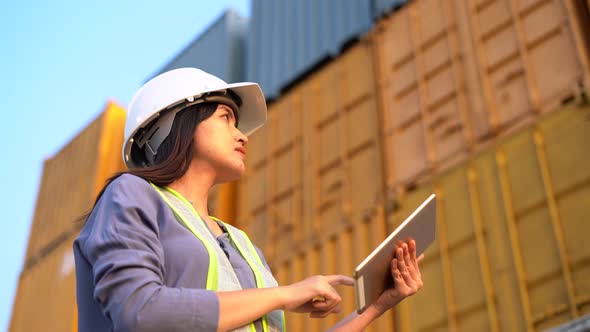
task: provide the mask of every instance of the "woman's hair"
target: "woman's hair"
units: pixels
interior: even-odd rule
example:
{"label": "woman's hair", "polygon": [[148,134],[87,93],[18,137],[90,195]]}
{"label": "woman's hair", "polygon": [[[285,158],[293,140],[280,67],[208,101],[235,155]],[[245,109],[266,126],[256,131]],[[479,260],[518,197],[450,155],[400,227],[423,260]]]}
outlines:
{"label": "woman's hair", "polygon": [[[185,174],[193,157],[194,133],[197,125],[211,116],[215,111],[217,107],[217,103],[203,103],[190,106],[177,113],[175,117],[169,134],[159,147],[154,159],[153,165],[141,167],[133,168],[131,170],[119,173],[107,180],[107,185],[115,178],[123,174],[127,173],[135,175],[153,183],[158,186],[167,186]],[[133,150],[132,157],[139,158],[145,159],[143,149],[134,151]]]}
{"label": "woman's hair", "polygon": [[[200,103],[186,108],[176,114],[169,134],[164,140],[158,149],[153,165],[135,168],[125,171],[119,172],[107,179],[104,186],[97,196],[92,208],[94,208],[106,189],[115,179],[124,174],[131,174],[142,178],[153,183],[158,186],[166,186],[183,176],[186,172],[193,157],[194,135],[195,130],[198,124],[210,117],[217,109],[217,103]],[[135,146],[132,156],[142,156],[144,152]],[[91,211],[78,219],[78,221],[85,221],[90,215]]]}

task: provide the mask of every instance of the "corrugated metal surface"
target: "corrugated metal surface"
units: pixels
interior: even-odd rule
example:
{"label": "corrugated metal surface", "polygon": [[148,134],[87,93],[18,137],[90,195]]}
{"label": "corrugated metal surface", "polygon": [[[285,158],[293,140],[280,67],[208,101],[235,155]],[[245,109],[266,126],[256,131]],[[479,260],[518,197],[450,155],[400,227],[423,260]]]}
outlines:
{"label": "corrugated metal surface", "polygon": [[79,226],[74,221],[90,209],[96,195],[98,186],[102,186],[106,177],[114,171],[123,169],[123,163],[118,150],[122,144],[125,110],[113,103],[109,103],[102,114],[84,129],[53,157],[45,161],[33,220],[31,228],[26,256],[25,269],[43,256],[46,250],[54,245],[55,241],[60,241],[71,232],[77,230]]}
{"label": "corrugated metal surface", "polygon": [[77,234],[73,234],[67,238],[41,261],[21,276],[13,308],[12,318],[9,329],[10,332],[51,331],[72,331],[75,318],[75,286],[74,259],[72,249],[73,241]]}
{"label": "corrugated metal surface", "polygon": [[249,138],[246,166],[247,172],[244,178],[239,182],[240,192],[238,200],[240,204],[238,222],[249,230],[249,235],[256,239],[256,243],[263,248],[271,261],[275,250],[276,239],[275,234],[280,231],[287,233],[294,237],[300,235],[300,226],[298,222],[303,218],[303,208],[301,201],[305,195],[301,192],[303,187],[302,130],[301,126],[303,110],[301,105],[302,89],[296,89],[277,102],[271,105],[269,111],[267,124]]}
{"label": "corrugated metal surface", "polygon": [[590,108],[571,107],[549,115],[537,124],[499,143],[468,162],[438,177],[431,183],[399,198],[400,209],[389,215],[389,223],[392,228],[403,220],[424,197],[435,191],[439,200],[437,241],[427,252],[421,268],[425,285],[423,291],[407,301],[396,312],[396,331],[432,331],[445,330],[468,331],[538,331],[572,320],[590,312],[590,248],[583,245],[590,226],[590,156],[587,152],[590,148],[590,122],[584,120],[590,112]]}
{"label": "corrugated metal surface", "polygon": [[98,192],[102,187],[106,179],[115,172],[124,169],[120,151],[123,139],[123,131],[125,112],[121,107],[113,103],[108,103],[104,112],[53,157],[45,162],[43,174],[31,229],[25,264],[22,271],[14,304],[10,331],[71,331],[75,312],[74,281],[72,247],[72,242],[83,224],[74,221],[89,210]]}
{"label": "corrugated metal surface", "polygon": [[[283,284],[298,281],[313,274],[340,273],[350,274],[356,264],[385,237],[386,229],[382,211],[378,206],[382,190],[381,166],[376,99],[372,66],[371,46],[368,41],[361,41],[338,58],[300,83],[270,106],[268,124],[249,138],[246,175],[239,183],[239,196],[238,223],[263,250],[269,263]],[[344,312],[339,316],[321,320],[314,320],[302,315],[288,315],[288,329],[296,331],[321,331],[344,316]],[[353,294],[351,288],[341,290],[345,293],[344,311],[350,313],[353,309]],[[376,324],[374,331],[388,330],[392,325],[392,315],[387,315]]]}
{"label": "corrugated metal surface", "polygon": [[473,71],[462,54],[464,50],[457,43],[459,39],[456,14],[452,11],[450,2],[443,0],[413,1],[389,17],[383,19],[375,29],[374,39],[377,59],[377,72],[381,96],[381,104],[387,163],[388,187],[392,188],[400,184],[406,185],[422,175],[430,173],[439,164],[465,155],[473,139],[470,115],[478,122],[486,122],[481,101],[477,93],[469,93],[478,88],[466,83],[469,78],[469,70]]}
{"label": "corrugated metal surface", "polygon": [[272,247],[270,241],[270,229],[273,225],[267,222],[267,193],[268,189],[267,176],[267,131],[269,126],[265,125],[248,138],[247,151],[247,156],[245,162],[246,168],[246,172],[242,178],[238,181],[238,204],[236,224],[240,227],[248,230],[249,237],[255,239],[255,244],[265,253],[267,260],[272,254]]}
{"label": "corrugated metal surface", "polygon": [[[372,213],[372,209],[382,196],[382,175],[378,127],[376,96],[372,71],[371,44],[367,41],[362,41],[308,80],[310,89],[303,97],[304,121],[304,146],[305,180],[309,189],[306,210],[310,210],[309,219],[312,223],[306,233],[315,234],[348,222],[358,222]],[[365,181],[368,171],[372,181]]]}
{"label": "corrugated metal surface", "polygon": [[[277,279],[282,286],[299,281],[307,277],[318,274],[343,274],[350,275],[356,265],[385,238],[386,227],[382,210],[377,209],[375,214],[361,222],[334,229],[329,232],[318,233],[316,241],[312,243],[304,243],[290,253],[289,257],[274,263],[273,270]],[[286,313],[287,331],[324,331],[354,310],[354,296],[352,287],[338,287],[339,292],[343,295],[343,301],[341,305],[342,313],[323,319],[311,319],[306,315]],[[389,313],[384,315],[366,331],[391,331],[393,326],[393,315]]]}
{"label": "corrugated metal surface", "polygon": [[[558,107],[562,101],[577,91],[579,84],[584,79],[581,58],[576,49],[571,29],[572,21],[564,1],[537,0],[521,1],[496,0],[494,1],[469,1],[465,8],[471,29],[470,33],[472,38],[490,123],[493,128],[500,128],[527,114],[534,114]],[[465,4],[461,0],[456,4]]]}
{"label": "corrugated metal surface", "polygon": [[[464,163],[436,176],[432,182],[400,196],[396,207],[388,206],[385,211],[379,201],[362,201],[373,192],[351,184],[351,174],[365,185],[381,182],[377,163],[364,163],[352,174],[351,159],[360,160],[354,146],[361,147],[369,131],[363,121],[377,121],[369,109],[361,112],[367,120],[352,117],[356,110],[362,110],[363,96],[370,95],[370,75],[365,71],[361,74],[344,63],[355,63],[357,68],[366,68],[362,53],[367,52],[366,45],[360,44],[340,58],[297,86],[271,106],[269,125],[250,139],[247,180],[240,183],[240,224],[263,249],[281,284],[292,283],[314,274],[342,273],[350,274],[354,267],[386,234],[385,224],[391,229],[400,222],[430,193],[436,192],[440,199],[438,240],[428,252],[422,267],[425,287],[419,294],[398,307],[393,316],[387,315],[373,325],[372,330],[421,331],[447,330],[464,331],[539,331],[590,313],[590,252],[582,244],[589,224],[590,206],[590,160],[586,152],[590,147],[590,108],[572,107],[541,116],[540,122],[513,134]],[[343,314],[324,320],[313,320],[297,315],[287,314],[288,328],[292,330],[322,331],[354,308],[351,289],[344,289]],[[359,192],[355,199],[366,207],[365,213],[357,213],[348,197],[351,189]],[[350,78],[359,94],[341,93]],[[346,129],[357,130],[354,136],[346,134]]]}
{"label": "corrugated metal surface", "polygon": [[[358,220],[371,213],[372,208],[381,196],[381,164],[374,80],[371,69],[372,63],[370,43],[365,41],[357,44],[335,61],[329,64],[303,82],[270,107],[268,125],[250,137],[248,145],[247,173],[240,183],[240,195],[239,224],[251,227],[263,246],[274,237],[273,232],[287,234],[296,242],[302,238],[309,238],[318,231],[331,228],[331,223],[339,224]],[[370,169],[375,181],[364,181],[363,172]],[[280,246],[288,249],[292,241],[281,241]],[[273,220],[272,226],[267,227],[267,220]]]}
{"label": "corrugated metal surface", "polygon": [[332,57],[340,53],[343,45],[349,41],[356,38],[370,29],[371,25],[371,5],[369,1],[363,0],[329,0],[321,1],[311,0],[291,1],[253,0],[252,4],[248,50],[248,65],[247,80],[259,83],[268,99],[275,99],[280,95],[281,90],[326,58]]}
{"label": "corrugated metal surface", "polygon": [[578,25],[564,2],[546,0],[519,2],[503,0],[487,1],[471,1],[415,0],[379,23],[374,30],[378,83],[380,87],[384,137],[387,163],[387,184],[390,189],[411,186],[421,177],[443,170],[467,156],[480,145],[525,125],[544,112],[557,109],[563,103],[580,93],[580,85],[587,77],[586,64],[587,50],[574,41]]}
{"label": "corrugated metal surface", "polygon": [[157,73],[154,76],[173,69],[185,67],[197,67],[217,76],[222,79],[228,82],[236,82],[245,80],[247,31],[248,27],[248,19],[243,17],[233,10],[227,10],[205,31],[200,35]]}

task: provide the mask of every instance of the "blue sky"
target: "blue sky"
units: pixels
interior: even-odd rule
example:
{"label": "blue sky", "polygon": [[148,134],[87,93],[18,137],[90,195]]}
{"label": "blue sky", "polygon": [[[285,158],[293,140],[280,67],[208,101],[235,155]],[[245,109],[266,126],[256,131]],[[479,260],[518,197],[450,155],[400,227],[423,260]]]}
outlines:
{"label": "blue sky", "polygon": [[134,1],[39,1],[22,0],[2,3],[0,9],[0,93],[2,99],[0,141],[2,148],[0,163],[0,180],[4,187],[0,192],[1,222],[0,241],[0,259],[3,264],[0,275],[0,328],[8,329],[15,292],[26,249],[42,168],[43,161],[57,152],[85,126],[100,113],[108,100],[113,100],[125,106],[133,94],[150,75],[157,71],[206,28],[228,8],[233,8],[243,15],[250,16],[250,0],[224,0],[206,1],[200,0]]}

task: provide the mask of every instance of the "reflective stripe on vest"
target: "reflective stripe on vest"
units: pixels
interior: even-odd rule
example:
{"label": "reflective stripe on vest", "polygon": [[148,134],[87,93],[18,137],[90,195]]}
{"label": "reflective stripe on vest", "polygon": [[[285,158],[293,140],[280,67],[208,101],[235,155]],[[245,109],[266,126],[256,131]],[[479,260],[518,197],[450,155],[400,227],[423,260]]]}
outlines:
{"label": "reflective stripe on vest", "polygon": [[[214,291],[222,291],[241,290],[242,288],[229,260],[204,222],[188,201],[182,195],[170,188],[161,189],[153,184],[152,185],[178,218],[204,245],[209,257],[209,264],[207,276],[206,289]],[[229,237],[249,266],[255,277],[257,288],[274,287],[278,285],[271,273],[267,270],[252,243],[244,232],[218,219],[214,218],[217,222],[221,222],[227,229]],[[285,331],[284,312],[280,310],[275,310],[262,317],[262,326],[264,332],[276,332]],[[253,322],[233,331],[248,331],[255,332],[255,326]]]}

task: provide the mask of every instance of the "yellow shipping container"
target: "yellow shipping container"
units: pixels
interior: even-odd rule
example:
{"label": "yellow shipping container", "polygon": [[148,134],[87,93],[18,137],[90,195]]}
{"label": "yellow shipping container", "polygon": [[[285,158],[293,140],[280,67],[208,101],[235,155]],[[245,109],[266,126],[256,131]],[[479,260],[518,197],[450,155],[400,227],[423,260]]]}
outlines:
{"label": "yellow shipping container", "polygon": [[[247,180],[240,182],[240,221],[256,243],[262,243],[266,253],[272,252],[269,262],[280,284],[288,284],[314,274],[351,274],[356,265],[431,192],[437,192],[439,199],[437,242],[429,249],[422,267],[426,288],[375,323],[370,330],[423,331],[445,330],[458,331],[539,331],[590,313],[590,252],[583,245],[590,214],[590,159],[587,153],[590,147],[590,107],[577,107],[577,101],[567,108],[541,116],[538,121],[491,145],[469,160],[441,174],[432,176],[432,181],[398,197],[396,204],[384,204],[378,200],[366,203],[364,213],[345,213],[346,195],[336,198],[337,213],[323,215],[320,185],[332,167],[342,173],[339,165],[332,166],[330,160],[355,155],[338,149],[327,151],[330,146],[339,146],[345,131],[334,130],[342,136],[331,135],[324,146],[321,138],[327,127],[342,117],[327,110],[308,112],[322,93],[313,90],[339,80],[335,75],[336,62],[321,70],[271,106],[269,126],[252,138]],[[354,309],[352,290],[344,288],[343,314],[323,320],[313,320],[301,315],[287,314],[289,330],[321,331]],[[373,164],[366,163],[360,173],[352,173],[358,180],[374,184],[381,179]],[[334,176],[338,184],[326,187],[339,190],[350,178]],[[306,102],[302,96],[309,91],[316,94]],[[364,46],[359,46],[350,53],[359,52]],[[363,132],[357,138],[371,137]],[[288,219],[276,216],[277,210]]]}
{"label": "yellow shipping container", "polygon": [[71,234],[27,271],[21,275],[13,308],[9,331],[13,332],[46,331],[77,331],[76,316],[76,309],[74,259],[72,245],[77,234]]}
{"label": "yellow shipping container", "polygon": [[512,0],[416,0],[379,22],[373,30],[377,73],[384,133],[387,185],[390,191],[401,191],[418,183],[428,175],[442,171],[464,159],[481,146],[532,122],[543,113],[560,109],[562,104],[576,98],[588,87],[589,17],[587,4],[582,0],[551,1],[547,0],[516,1]]}
{"label": "yellow shipping container", "polygon": [[436,243],[427,251],[422,270],[425,286],[422,292],[410,299],[397,310],[395,315],[396,331],[539,331],[590,313],[590,247],[583,245],[590,230],[590,136],[589,107],[581,108],[573,106],[548,115],[536,124],[496,144],[466,163],[436,177],[430,184],[423,186],[399,198],[400,209],[388,215],[390,228],[400,223],[422,199],[432,192],[438,194],[438,230]]}
{"label": "yellow shipping container", "polygon": [[[239,181],[238,223],[262,250],[281,284],[291,283],[315,274],[351,273],[356,263],[384,238],[386,230],[385,220],[379,205],[383,190],[376,92],[372,66],[372,48],[370,40],[366,39],[356,44],[338,58],[323,67],[295,86],[280,99],[269,106],[268,124],[249,138],[245,177]],[[352,288],[341,289],[346,296],[341,316],[319,320],[300,315],[287,315],[288,329],[294,331],[322,331],[354,308]],[[392,315],[386,315],[374,326],[374,331],[388,330],[392,325]]]}
{"label": "yellow shipping container", "polygon": [[75,285],[72,244],[83,224],[75,221],[90,209],[98,192],[108,177],[124,168],[121,156],[125,110],[115,103],[109,102],[106,106],[104,112],[53,157],[45,161],[26,257],[14,303],[10,331],[67,331],[72,329],[72,323],[75,319]]}
{"label": "yellow shipping container", "polygon": [[44,248],[51,247],[51,243],[78,230],[80,225],[73,222],[79,217],[88,212],[96,196],[97,192],[102,186],[106,178],[116,171],[122,170],[124,166],[119,151],[122,145],[125,110],[113,103],[108,103],[103,113],[83,130],[54,156],[45,161],[32,225],[27,250],[25,268],[37,259],[43,256]]}
{"label": "yellow shipping container", "polygon": [[[291,257],[298,246],[305,248],[315,241],[318,233],[343,227],[368,216],[382,195],[381,164],[377,114],[370,41],[366,40],[357,44],[336,60],[330,63],[299,84],[278,101],[269,106],[268,124],[249,138],[246,174],[240,182],[238,224],[245,228],[269,256],[269,260]],[[368,176],[375,181],[364,181]]]}

